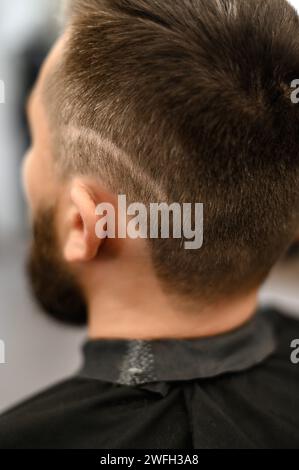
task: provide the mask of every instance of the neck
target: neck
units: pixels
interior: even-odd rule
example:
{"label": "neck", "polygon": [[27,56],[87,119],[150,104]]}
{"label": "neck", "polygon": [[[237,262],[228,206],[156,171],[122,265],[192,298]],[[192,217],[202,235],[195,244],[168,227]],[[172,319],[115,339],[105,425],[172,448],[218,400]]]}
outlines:
{"label": "neck", "polygon": [[182,299],[165,293],[155,274],[150,256],[146,251],[142,242],[132,241],[126,241],[126,248],[122,250],[120,256],[111,256],[108,250],[106,256],[101,256],[87,272],[83,273],[82,279],[89,282],[81,282],[87,298],[89,317],[89,335],[91,339],[128,339],[193,338],[215,336],[236,329],[249,320],[256,312],[258,300],[258,289],[245,296],[233,299],[225,299],[212,305],[204,304],[189,298]]}
{"label": "neck", "polygon": [[154,277],[150,280],[140,274],[133,279],[125,275],[119,279],[115,274],[110,283],[108,274],[105,287],[102,282],[96,285],[101,286],[100,292],[95,291],[94,295],[90,297],[89,306],[89,336],[93,339],[148,339],[171,338],[193,338],[215,336],[235,329],[248,321],[256,312],[258,300],[257,291],[245,297],[235,300],[218,302],[212,306],[203,306],[175,300],[164,294]]}

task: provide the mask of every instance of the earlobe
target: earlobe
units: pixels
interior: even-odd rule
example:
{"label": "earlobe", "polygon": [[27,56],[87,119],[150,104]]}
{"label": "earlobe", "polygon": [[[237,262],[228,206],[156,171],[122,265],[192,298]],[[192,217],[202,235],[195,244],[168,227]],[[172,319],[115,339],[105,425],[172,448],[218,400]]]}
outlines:
{"label": "earlobe", "polygon": [[68,231],[64,247],[64,258],[68,263],[82,262],[82,263],[91,261],[97,256],[99,248],[103,240],[100,240],[96,235],[96,224],[97,220],[96,215],[96,202],[94,199],[90,188],[82,182],[76,179],[72,184],[70,191],[71,206],[69,210]]}
{"label": "earlobe", "polygon": [[65,260],[69,263],[86,262],[91,258],[88,255],[86,248],[86,244],[82,236],[82,232],[72,230],[69,234],[64,249],[64,256]]}

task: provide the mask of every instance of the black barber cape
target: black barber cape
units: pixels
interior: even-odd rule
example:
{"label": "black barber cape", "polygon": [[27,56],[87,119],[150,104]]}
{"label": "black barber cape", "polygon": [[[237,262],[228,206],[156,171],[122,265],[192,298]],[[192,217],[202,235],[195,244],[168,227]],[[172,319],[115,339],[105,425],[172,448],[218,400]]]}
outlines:
{"label": "black barber cape", "polygon": [[5,449],[169,449],[293,448],[299,448],[299,355],[294,348],[294,340],[299,338],[299,321],[283,315],[271,308],[259,310],[255,317],[237,330],[211,338],[180,340],[101,340],[87,342],[84,347],[84,364],[78,374],[29,400],[0,417],[0,448]]}

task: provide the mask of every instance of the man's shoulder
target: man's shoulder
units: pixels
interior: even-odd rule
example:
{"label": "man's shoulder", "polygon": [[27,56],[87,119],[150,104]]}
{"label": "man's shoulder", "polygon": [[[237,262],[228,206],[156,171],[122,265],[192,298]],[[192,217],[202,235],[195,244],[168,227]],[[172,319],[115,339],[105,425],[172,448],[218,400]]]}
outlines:
{"label": "man's shoulder", "polygon": [[[110,448],[123,441],[124,448],[140,441],[143,447],[150,437],[147,433],[139,433],[134,431],[146,418],[151,421],[151,406],[156,407],[158,395],[139,388],[110,383],[78,376],[75,376],[65,381],[61,382],[38,394],[4,413],[0,418],[0,448],[7,449],[43,449]],[[152,440],[152,445],[157,446],[154,434]]]}
{"label": "man's shoulder", "polygon": [[299,313],[297,314],[292,313],[286,310],[271,308],[268,313],[266,310],[265,314],[269,313],[272,317],[273,325],[275,329],[275,334],[277,342],[277,348],[278,354],[282,354],[289,353],[291,352],[292,344],[295,340],[299,340]]}
{"label": "man's shoulder", "polygon": [[[75,376],[60,382],[37,394],[16,406],[10,409],[0,416],[0,448],[10,449],[29,448],[44,448],[54,442],[57,447],[63,446],[64,441],[68,440],[68,436],[75,436],[76,432],[80,431],[80,423],[92,419],[93,411],[97,410],[99,414],[111,413],[110,408],[119,403],[131,400],[134,392],[127,388],[95,380],[87,379]],[[71,447],[71,442],[68,442],[68,447]]]}

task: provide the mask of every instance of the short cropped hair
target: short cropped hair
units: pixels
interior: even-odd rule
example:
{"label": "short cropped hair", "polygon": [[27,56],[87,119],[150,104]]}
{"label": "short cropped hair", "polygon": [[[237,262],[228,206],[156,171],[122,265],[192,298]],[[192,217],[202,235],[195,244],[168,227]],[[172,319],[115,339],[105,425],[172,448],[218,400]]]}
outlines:
{"label": "short cropped hair", "polygon": [[292,81],[299,78],[299,26],[297,12],[284,0],[73,0],[71,4],[68,28],[69,34],[63,57],[48,83],[47,93],[51,98],[48,109],[52,125],[56,127],[57,140],[56,155],[67,176],[76,173],[100,176],[115,194],[126,194],[131,202],[200,202],[204,204],[204,244],[200,250],[184,250],[180,240],[162,239],[148,241],[157,274],[166,288],[181,295],[215,300],[224,296],[234,296],[258,287],[289,245],[299,225],[299,106],[291,101]]}

